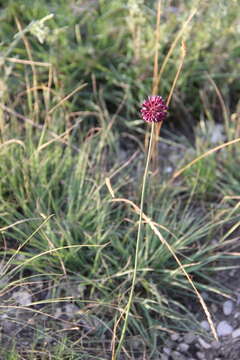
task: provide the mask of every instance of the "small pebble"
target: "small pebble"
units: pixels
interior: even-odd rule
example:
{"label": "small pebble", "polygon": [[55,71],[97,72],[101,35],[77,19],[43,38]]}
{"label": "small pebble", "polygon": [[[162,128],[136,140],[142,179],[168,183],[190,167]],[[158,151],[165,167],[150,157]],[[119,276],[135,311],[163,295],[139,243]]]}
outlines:
{"label": "small pebble", "polygon": [[168,355],[170,355],[171,351],[171,349],[167,347],[163,347],[163,352]]}
{"label": "small pebble", "polygon": [[169,356],[165,354],[162,354],[161,356],[161,360],[169,360]]}
{"label": "small pebble", "polygon": [[181,343],[181,345],[180,343],[177,349],[178,350],[182,352],[187,352],[189,348],[189,345],[185,343]]}
{"label": "small pebble", "polygon": [[14,322],[9,320],[5,319],[1,324],[2,329],[4,333],[8,334],[12,333],[15,329],[16,331],[16,326]]}
{"label": "small pebble", "polygon": [[222,321],[218,324],[217,328],[217,332],[219,336],[226,336],[231,334],[233,330],[232,326],[226,321]]}
{"label": "small pebble", "polygon": [[228,300],[224,302],[223,305],[223,311],[224,315],[228,316],[232,313],[233,309],[233,302],[230,300]]}
{"label": "small pebble", "polygon": [[235,320],[236,319],[240,316],[240,312],[236,312],[234,315]]}
{"label": "small pebble", "polygon": [[201,352],[197,352],[196,355],[198,358],[198,359],[203,360],[205,360],[205,355]]}
{"label": "small pebble", "polygon": [[65,310],[68,317],[69,318],[71,319],[75,317],[74,316],[78,313],[79,309],[76,305],[70,303],[65,305]]}
{"label": "small pebble", "polygon": [[202,348],[206,349],[210,349],[211,347],[211,345],[204,340],[205,339],[199,338],[198,340],[200,344],[202,347]]}
{"label": "small pebble", "polygon": [[8,315],[6,314],[2,314],[1,316],[0,314],[0,319],[4,319],[8,318]]}
{"label": "small pebble", "polygon": [[232,337],[235,338],[240,337],[240,328],[237,329],[232,332]]}
{"label": "small pebble", "polygon": [[181,353],[177,351],[173,351],[171,355],[172,359],[175,360],[186,360],[185,356],[181,354]]}
{"label": "small pebble", "polygon": [[206,331],[209,331],[210,330],[210,326],[208,322],[208,321],[205,320],[200,323],[201,327]]}
{"label": "small pebble", "polygon": [[30,345],[28,341],[23,341],[22,340],[21,345],[28,346]]}
{"label": "small pebble", "polygon": [[195,335],[192,333],[188,333],[184,335],[184,339],[185,343],[189,344],[193,343],[193,342],[195,339]]}
{"label": "small pebble", "polygon": [[240,305],[240,292],[237,292],[237,305]]}
{"label": "small pebble", "polygon": [[12,296],[19,305],[23,306],[27,306],[31,304],[32,302],[32,296],[28,291],[24,290],[19,290],[21,291],[15,291],[12,295]]}
{"label": "small pebble", "polygon": [[175,334],[171,334],[171,336],[170,336],[172,341],[177,341],[179,339],[180,335],[177,333],[173,333]]}
{"label": "small pebble", "polygon": [[236,270],[234,269],[230,271],[230,275],[231,277],[235,276]]}
{"label": "small pebble", "polygon": [[167,166],[164,170],[165,173],[171,173],[173,170],[174,169],[170,166]]}
{"label": "small pebble", "polygon": [[197,341],[194,345],[196,348],[196,349],[200,349],[200,345]]}
{"label": "small pebble", "polygon": [[211,309],[213,313],[217,313],[218,312],[218,308],[216,304],[212,303],[214,304],[211,304]]}
{"label": "small pebble", "polygon": [[62,314],[62,309],[59,307],[57,307],[54,315],[55,318],[60,318],[60,317]]}

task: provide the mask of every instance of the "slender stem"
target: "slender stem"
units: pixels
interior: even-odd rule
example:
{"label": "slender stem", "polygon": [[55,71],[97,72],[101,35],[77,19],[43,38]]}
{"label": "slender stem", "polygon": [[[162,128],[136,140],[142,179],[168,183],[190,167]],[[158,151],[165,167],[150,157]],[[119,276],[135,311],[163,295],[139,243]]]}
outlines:
{"label": "slender stem", "polygon": [[152,146],[154,131],[154,123],[152,123],[151,129],[151,133],[150,137],[148,150],[146,164],[144,172],[143,179],[141,195],[140,210],[138,228],[136,244],[134,268],[131,288],[129,297],[125,312],[125,318],[121,335],[116,351],[116,354],[113,359],[117,359],[123,343],[128,323],[129,314],[133,299],[134,292],[136,280],[138,264],[138,256],[139,252],[141,235],[142,219],[145,192],[146,182],[148,171],[151,155]]}

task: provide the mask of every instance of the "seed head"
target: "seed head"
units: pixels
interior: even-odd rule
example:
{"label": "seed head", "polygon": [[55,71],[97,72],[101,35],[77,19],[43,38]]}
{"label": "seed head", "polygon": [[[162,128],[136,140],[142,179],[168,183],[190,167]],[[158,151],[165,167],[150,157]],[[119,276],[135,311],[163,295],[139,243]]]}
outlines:
{"label": "seed head", "polygon": [[167,114],[168,107],[166,105],[162,97],[157,95],[155,96],[148,96],[148,99],[143,102],[141,108],[140,112],[142,117],[144,121],[151,123],[153,122],[158,123],[164,120]]}

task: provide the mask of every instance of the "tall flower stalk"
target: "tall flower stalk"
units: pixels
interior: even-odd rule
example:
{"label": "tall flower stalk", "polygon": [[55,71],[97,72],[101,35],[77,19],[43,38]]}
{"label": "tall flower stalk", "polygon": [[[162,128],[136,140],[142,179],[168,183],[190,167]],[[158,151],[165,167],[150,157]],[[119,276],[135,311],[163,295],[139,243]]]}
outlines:
{"label": "tall flower stalk", "polygon": [[[153,83],[152,96],[149,96],[148,99],[143,102],[141,109],[141,115],[144,121],[151,123],[151,132],[148,146],[147,156],[142,185],[140,207],[138,228],[135,252],[134,269],[130,293],[128,301],[123,313],[117,323],[121,320],[121,317],[125,315],[124,322],[119,342],[115,353],[113,348],[112,360],[117,360],[124,340],[128,324],[129,314],[133,300],[137,274],[139,252],[141,240],[141,234],[143,211],[144,200],[147,176],[152,155],[154,155],[153,161],[156,157],[157,153],[156,149],[157,141],[159,137],[162,124],[167,114],[168,107],[172,97],[179,75],[181,71],[186,53],[185,44],[182,40],[182,55],[180,59],[180,63],[167,99],[166,104],[161,96],[156,95],[158,90],[161,76],[164,68],[167,63],[171,53],[175,47],[180,37],[180,34],[176,39],[170,50],[166,60],[162,66],[160,72],[158,72],[158,58],[159,52],[158,47],[160,36],[160,26],[161,4],[161,0],[158,0],[157,12],[156,35],[156,40],[153,75]],[[193,13],[186,22],[187,23],[191,20],[195,13]],[[149,139],[147,135],[145,139]],[[182,36],[183,31],[181,33]]]}
{"label": "tall flower stalk", "polygon": [[151,123],[151,131],[147,155],[146,164],[143,176],[142,188],[141,193],[140,210],[138,226],[137,238],[136,243],[134,264],[133,275],[130,293],[129,297],[128,302],[125,309],[125,317],[120,339],[117,348],[116,353],[113,357],[113,359],[117,359],[123,343],[128,323],[130,309],[132,304],[136,280],[137,273],[139,252],[141,239],[142,217],[146,186],[146,182],[151,158],[152,149],[155,127],[155,123],[161,123],[165,118],[167,114],[167,107],[164,101],[161,96],[155,95],[157,96],[149,96],[148,99],[143,102],[141,109],[141,115],[144,121]]}

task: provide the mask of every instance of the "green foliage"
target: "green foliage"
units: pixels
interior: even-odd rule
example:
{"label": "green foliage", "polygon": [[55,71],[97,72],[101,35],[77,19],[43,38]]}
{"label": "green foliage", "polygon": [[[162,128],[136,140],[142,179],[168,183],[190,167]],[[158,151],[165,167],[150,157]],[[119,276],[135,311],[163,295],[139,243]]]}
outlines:
{"label": "green foliage", "polygon": [[[191,191],[194,197],[198,197],[202,199],[209,200],[212,196],[216,196],[215,190],[217,186],[218,177],[217,174],[218,169],[217,168],[217,157],[213,155],[206,158],[200,160],[185,171],[184,176],[187,186]],[[190,163],[195,157],[200,156],[201,152],[195,152],[191,152],[195,155],[192,159],[189,157],[187,157]],[[204,149],[207,150],[207,148]]]}
{"label": "green foliage", "polygon": [[[126,99],[119,115],[120,124],[126,126],[129,116],[138,118],[139,102],[151,92],[151,85],[154,51],[155,4],[150,1],[91,1],[77,1],[70,4],[63,1],[49,1],[33,2],[29,1],[8,1],[2,12],[1,19],[1,38],[3,39],[2,52],[15,57],[24,58],[28,57],[20,36],[13,47],[12,42],[16,33],[16,16],[20,21],[24,30],[32,24],[28,32],[28,39],[34,54],[34,60],[49,62],[53,65],[58,77],[58,83],[65,93],[72,91],[81,80],[89,84],[80,98],[75,98],[73,102],[74,109],[90,109],[92,94],[92,75],[96,80],[97,87],[102,91],[103,99],[111,110],[116,110],[122,99]],[[171,116],[187,130],[200,115],[202,106],[199,89],[209,91],[209,81],[206,75],[208,72],[226,95],[231,87],[232,93],[240,91],[236,80],[239,72],[238,57],[239,53],[238,42],[237,17],[239,8],[238,1],[232,0],[227,2],[223,1],[211,2],[183,1],[175,7],[168,6],[168,1],[162,4],[161,41],[159,47],[159,64],[162,64],[171,44],[183,26],[192,10],[197,9],[194,18],[184,33],[187,49],[187,57],[171,107]],[[166,67],[162,77],[159,91],[166,97],[170,88],[178,66],[180,43],[178,42]],[[44,22],[44,28],[36,37],[36,22],[53,13],[53,18]],[[24,83],[16,83],[16,77],[9,90],[14,94],[23,87]],[[209,95],[215,102],[216,96],[215,91],[210,91]],[[234,97],[234,103],[229,102],[229,106],[234,107],[238,97]],[[40,78],[46,81],[46,75],[41,71]],[[16,66],[16,71],[22,72],[22,67]],[[44,34],[41,44],[38,37]]]}

